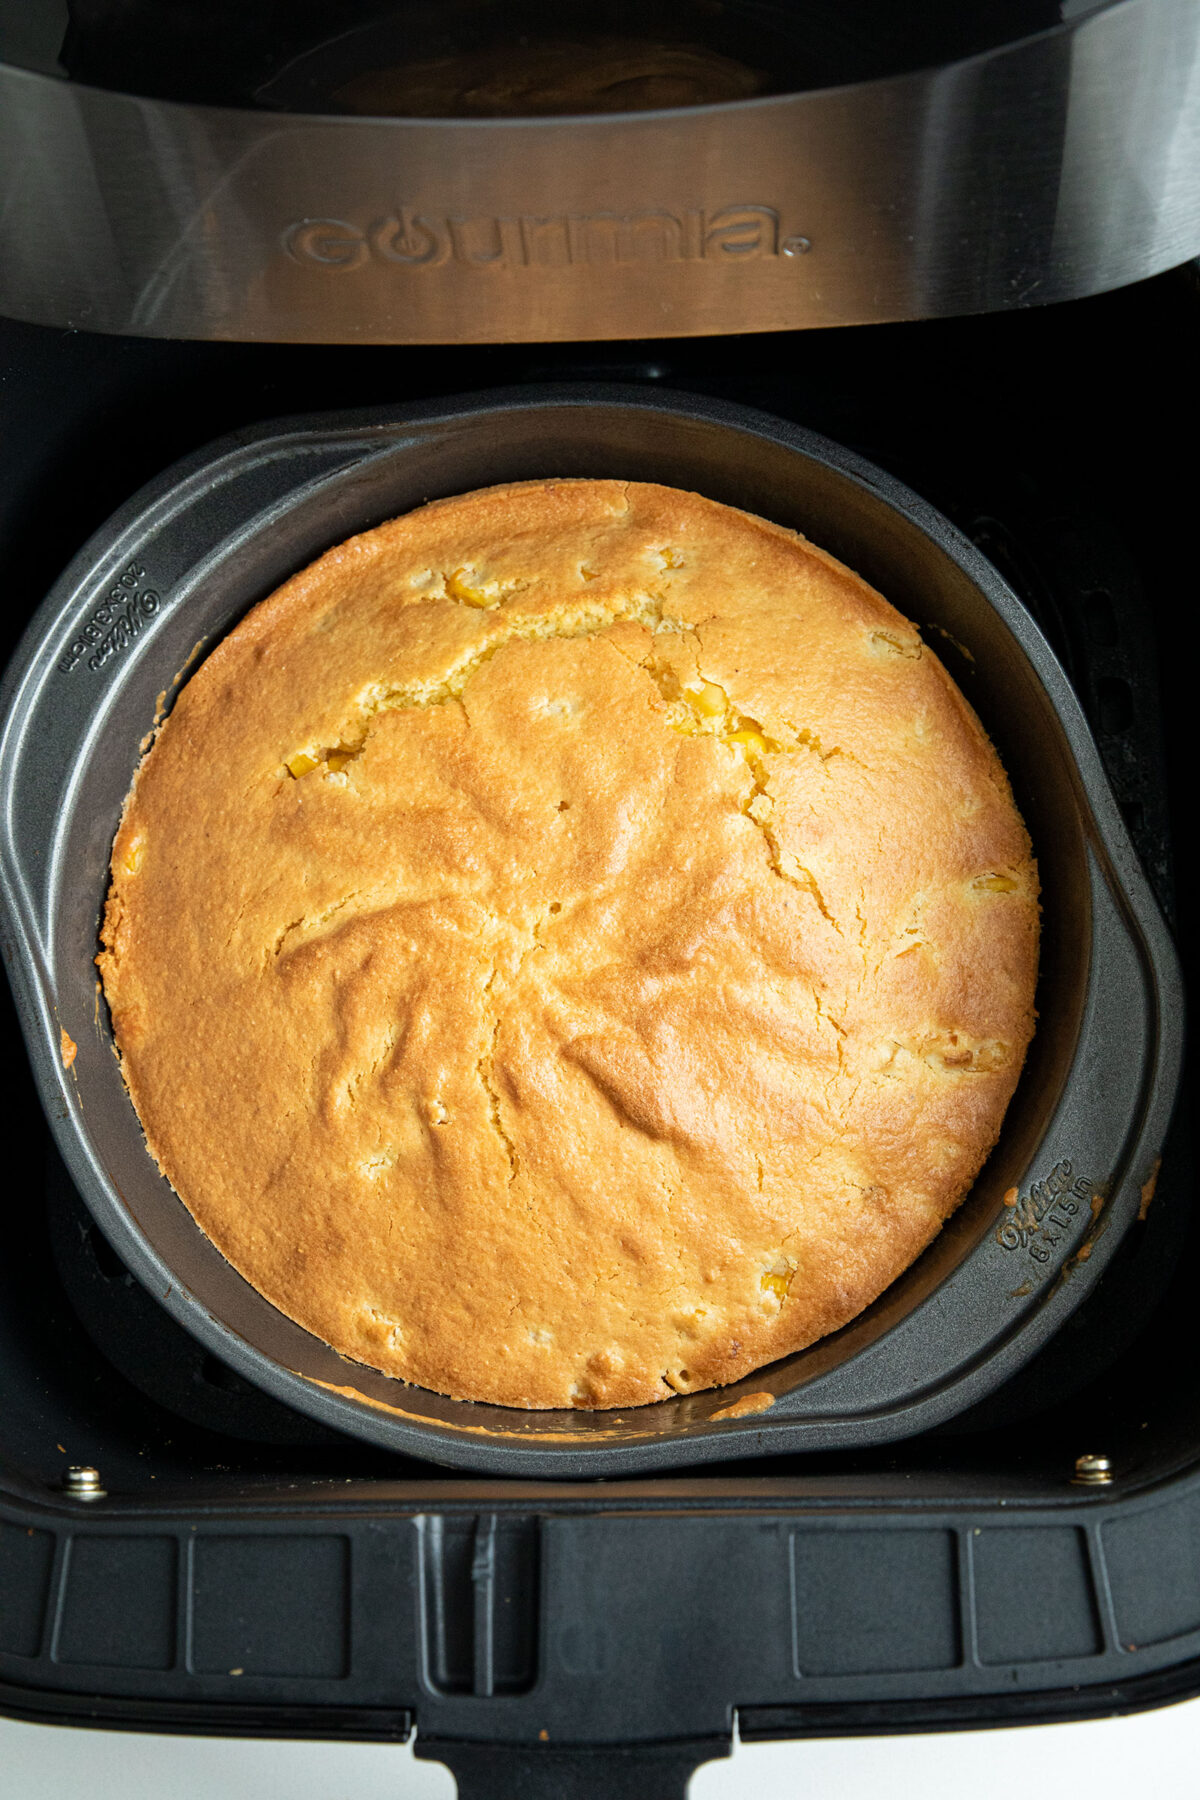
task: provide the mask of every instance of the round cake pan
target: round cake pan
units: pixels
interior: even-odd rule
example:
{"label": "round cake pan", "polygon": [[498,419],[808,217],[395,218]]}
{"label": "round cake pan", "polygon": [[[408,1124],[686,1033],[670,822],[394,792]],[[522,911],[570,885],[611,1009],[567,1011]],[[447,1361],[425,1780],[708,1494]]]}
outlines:
{"label": "round cake pan", "polygon": [[[70,1172],[98,1224],[135,1274],[212,1353],[289,1405],[358,1437],[437,1462],[511,1475],[579,1478],[893,1439],[942,1422],[1012,1375],[1047,1341],[1100,1276],[1151,1177],[1177,1085],[1182,1039],[1182,988],[1174,951],[1128,840],[1079,705],[1050,647],[996,571],[943,517],[891,478],[838,446],[766,415],[694,397],[610,386],[527,388],[382,411],[302,418],[241,433],[180,464],[133,499],[77,556],[33,621],[6,677],[0,759],[0,882],[6,907],[7,961],[46,1113]],[[432,498],[504,481],[551,475],[621,477],[680,485],[796,528],[858,570],[920,627],[979,713],[1007,768],[1041,867],[1044,915],[1037,1032],[999,1142],[963,1205],[915,1265],[848,1328],[733,1385],[622,1412],[528,1412],[449,1400],[353,1364],[285,1318],[236,1273],[205,1237],[150,1158],[118,1068],[94,962],[113,834],[146,739],[191,668],[247,609],[329,545]]]}

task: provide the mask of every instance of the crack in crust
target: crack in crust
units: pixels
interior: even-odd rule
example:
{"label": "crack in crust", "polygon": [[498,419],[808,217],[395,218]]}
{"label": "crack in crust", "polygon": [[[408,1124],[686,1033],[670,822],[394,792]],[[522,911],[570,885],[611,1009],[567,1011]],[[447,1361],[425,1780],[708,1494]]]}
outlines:
{"label": "crack in crust", "polygon": [[[474,674],[512,643],[599,638],[618,624],[638,623],[656,635],[689,633],[690,627],[664,613],[665,599],[654,593],[633,593],[622,606],[584,605],[526,619],[510,619],[485,642],[464,654],[440,680],[370,687],[358,700],[359,730],[329,745],[296,751],[284,764],[289,775],[298,780],[322,768],[330,774],[340,774],[365,751],[375,719],[384,713],[460,703]],[[699,672],[695,683],[684,687],[674,672],[656,659],[652,650],[638,664],[653,683],[664,704],[667,724],[682,736],[708,736],[742,758],[751,780],[740,810],[762,836],[771,873],[811,898],[829,925],[842,936],[842,927],[827,902],[815,874],[782,845],[771,818],[774,803],[766,758],[810,749],[826,769],[831,758],[843,756],[863,767],[838,745],[826,750],[817,734],[786,720],[792,742],[769,737],[756,719],[735,709],[724,689]],[[444,597],[476,609],[497,610],[510,590],[497,587],[495,596],[464,586],[462,568],[445,579]],[[278,955],[289,938],[310,924],[319,926],[342,909],[344,901],[311,919],[299,918],[280,932],[273,954]]]}
{"label": "crack in crust", "polygon": [[766,759],[808,748],[825,767],[831,758],[845,754],[838,745],[825,751],[817,734],[786,721],[793,740],[785,743],[768,735],[758,720],[736,709],[723,688],[698,670],[695,683],[683,685],[673,669],[665,668],[650,655],[641,665],[653,680],[667,706],[669,724],[685,736],[709,736],[742,758],[750,776],[750,787],[741,804],[742,813],[764,838],[769,869],[779,878],[811,896],[825,920],[841,935],[843,930],[829,907],[814,873],[782,846],[771,817],[775,801],[769,789],[770,769]]}
{"label": "crack in crust", "polygon": [[494,631],[487,641],[468,650],[440,679],[368,687],[356,701],[359,729],[329,745],[300,749],[285,760],[284,769],[297,780],[322,767],[337,775],[362,753],[370,736],[372,721],[385,712],[433,707],[460,701],[474,673],[512,643],[597,637],[620,623],[640,623],[653,631],[682,631],[679,622],[664,618],[662,597],[646,594],[631,594],[625,606],[604,608],[596,605],[583,605],[548,615],[509,619],[503,627]]}
{"label": "crack in crust", "polygon": [[[773,797],[769,791],[770,774],[762,757],[747,750],[742,751],[752,777],[751,791],[742,805],[742,812],[760,831],[766,844],[769,866],[776,876],[810,896],[827,922],[840,936],[844,935],[841,926],[828,905],[815,875],[781,844],[772,821]],[[792,866],[785,866],[785,856]]]}
{"label": "crack in crust", "polygon": [[[508,1180],[510,1187],[516,1180],[520,1166],[518,1152],[502,1121],[499,1093],[494,1084],[494,1061],[501,1023],[498,1011],[493,1010],[492,1032],[489,1047],[479,1059],[476,1066],[479,1079],[488,1103],[489,1122],[503,1149],[509,1169]],[[493,966],[482,993],[485,1001],[490,1000],[499,971]]]}
{"label": "crack in crust", "polygon": [[876,1047],[875,1072],[891,1079],[899,1079],[914,1062],[924,1063],[931,1071],[952,1076],[991,1074],[1009,1067],[1012,1055],[1011,1047],[1002,1040],[973,1037],[960,1029],[905,1039],[889,1038]]}

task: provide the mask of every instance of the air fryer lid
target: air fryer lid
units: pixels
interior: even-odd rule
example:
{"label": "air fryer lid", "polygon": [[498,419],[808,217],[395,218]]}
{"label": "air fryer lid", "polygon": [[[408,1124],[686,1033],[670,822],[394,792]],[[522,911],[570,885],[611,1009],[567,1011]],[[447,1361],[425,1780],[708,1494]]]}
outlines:
{"label": "air fryer lid", "polygon": [[1199,18],[1192,0],[938,0],[907,7],[880,0],[297,0],[285,7],[237,0],[71,0],[65,39],[61,0],[0,0],[0,312],[32,322],[133,335],[275,342],[516,343],[739,333],[1010,309],[1098,292],[1178,266],[1200,250],[1200,165],[1190,153],[1200,112]]}
{"label": "air fryer lid", "polygon": [[[289,1405],[367,1439],[447,1463],[528,1475],[597,1475],[788,1449],[872,1443],[930,1426],[974,1402],[1028,1359],[1086,1294],[1133,1217],[1163,1134],[1179,1070],[1181,1001],[1174,953],[1129,846],[1080,711],[1048,646],[997,574],[932,508],[841,448],[763,415],[710,402],[613,388],[524,390],[380,413],[330,416],[243,433],[182,464],[128,505],[79,556],[34,621],[7,679],[11,709],[0,753],[4,824],[0,868],[16,941],[15,986],[42,1096],[65,1159],[96,1220],[137,1275],[208,1348]],[[862,573],[923,628],[977,709],[1008,770],[1038,856],[1045,895],[1038,1031],[999,1143],[966,1202],[924,1256],[870,1309],[842,1332],[733,1386],[622,1413],[526,1413],[448,1400],[351,1364],[279,1314],[221,1259],[151,1162],[114,1058],[93,964],[112,836],[146,733],[178,674],[257,600],[328,545],[436,495],[551,473],[665,480],[797,527]],[[61,1031],[79,1047],[68,1071],[61,1060]]]}

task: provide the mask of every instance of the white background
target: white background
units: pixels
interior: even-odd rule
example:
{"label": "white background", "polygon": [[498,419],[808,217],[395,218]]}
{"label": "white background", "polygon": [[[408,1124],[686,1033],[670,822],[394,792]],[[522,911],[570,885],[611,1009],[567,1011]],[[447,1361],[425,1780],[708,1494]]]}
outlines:
{"label": "white background", "polygon": [[[705,1765],[691,1782],[690,1800],[1008,1800],[1125,1800],[1144,1794],[1159,1800],[1195,1800],[1200,1794],[1200,1699],[1152,1713],[1090,1723],[922,1736],[740,1745],[730,1761]],[[149,1736],[31,1725],[0,1719],[0,1800],[454,1800],[453,1780],[441,1765],[414,1761],[411,1746],[341,1745]]]}

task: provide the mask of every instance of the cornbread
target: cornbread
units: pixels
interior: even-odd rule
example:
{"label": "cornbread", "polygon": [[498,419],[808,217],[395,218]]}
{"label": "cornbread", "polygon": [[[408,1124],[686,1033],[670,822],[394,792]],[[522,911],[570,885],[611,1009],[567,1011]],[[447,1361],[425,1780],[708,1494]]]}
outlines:
{"label": "cornbread", "polygon": [[630,1406],[731,1381],[846,1324],[913,1261],[965,1195],[997,1135],[1032,1033],[1038,928],[1036,868],[1003,769],[973,713],[914,627],[859,578],[800,536],[691,493],[617,480],[541,480],[441,500],[335,547],[253,610],[191,676],[141,764],[115,840],[99,964],[124,1074],[152,1155],[211,1240],[270,1302],[348,1357],[447,1395],[528,1408]]}

